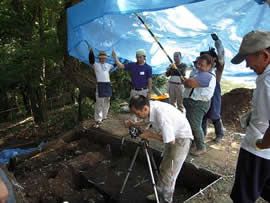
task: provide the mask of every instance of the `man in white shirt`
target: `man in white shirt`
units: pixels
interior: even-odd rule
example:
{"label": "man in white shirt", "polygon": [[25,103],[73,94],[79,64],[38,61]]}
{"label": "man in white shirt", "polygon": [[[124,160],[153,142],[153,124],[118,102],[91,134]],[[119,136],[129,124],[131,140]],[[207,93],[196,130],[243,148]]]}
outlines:
{"label": "man in white shirt", "polygon": [[[161,202],[171,203],[173,199],[173,194],[177,177],[180,171],[189,151],[190,146],[193,139],[191,128],[188,121],[183,113],[172,105],[163,102],[157,101],[150,101],[145,97],[141,95],[137,95],[132,97],[130,101],[129,106],[132,112],[139,118],[148,120],[152,126],[153,130],[146,130],[139,136],[143,139],[147,139],[151,138],[159,141],[165,143],[165,149],[163,159],[160,166],[160,179],[157,186],[158,191],[161,197]],[[129,120],[125,121],[126,127],[135,126],[135,127],[140,126],[142,122],[136,122]],[[146,197],[150,200],[155,200],[155,195],[150,195]]]}
{"label": "man in white shirt", "polygon": [[95,62],[95,58],[92,49],[90,49],[89,54],[89,63],[92,65],[95,72],[97,81],[96,96],[95,111],[94,115],[95,123],[93,127],[98,128],[99,128],[103,120],[107,119],[107,117],[110,105],[110,98],[112,95],[112,88],[111,86],[109,73],[110,71],[113,67],[113,65],[106,63],[107,55],[105,51],[100,51],[99,56],[98,54],[99,62]]}
{"label": "man in white shirt", "polygon": [[256,88],[253,95],[253,106],[250,121],[247,123],[246,136],[241,144],[236,171],[234,185],[232,190],[231,197],[234,203],[254,203],[260,196],[270,203],[270,129],[269,125],[270,117],[270,32],[255,30],[257,31],[252,31],[245,35],[242,42],[238,54],[230,61],[234,64],[238,64],[245,60],[246,62],[246,66],[253,70],[258,76],[256,80]]}

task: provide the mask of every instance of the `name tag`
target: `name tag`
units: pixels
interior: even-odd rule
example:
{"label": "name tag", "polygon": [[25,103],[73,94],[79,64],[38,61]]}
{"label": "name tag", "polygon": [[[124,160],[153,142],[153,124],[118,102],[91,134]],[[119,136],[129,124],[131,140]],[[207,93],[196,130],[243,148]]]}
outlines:
{"label": "name tag", "polygon": [[145,75],[145,72],[140,72],[140,75]]}

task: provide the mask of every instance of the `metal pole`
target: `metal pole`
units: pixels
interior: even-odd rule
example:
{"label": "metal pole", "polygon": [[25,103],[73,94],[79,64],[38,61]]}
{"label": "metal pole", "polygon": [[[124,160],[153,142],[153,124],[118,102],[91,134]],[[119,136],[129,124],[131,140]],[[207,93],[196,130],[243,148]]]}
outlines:
{"label": "metal pole", "polygon": [[144,149],[146,156],[147,160],[150,173],[152,182],[155,195],[156,199],[156,202],[159,203],[159,199],[158,195],[155,181],[152,169],[151,162],[149,154],[147,150],[147,142],[146,144],[144,140]]}
{"label": "metal pole", "polygon": [[120,194],[124,193],[123,192],[128,179],[133,167],[138,154],[141,146],[138,146],[132,160],[130,167],[129,166],[128,172],[125,178],[124,182],[120,191]]}

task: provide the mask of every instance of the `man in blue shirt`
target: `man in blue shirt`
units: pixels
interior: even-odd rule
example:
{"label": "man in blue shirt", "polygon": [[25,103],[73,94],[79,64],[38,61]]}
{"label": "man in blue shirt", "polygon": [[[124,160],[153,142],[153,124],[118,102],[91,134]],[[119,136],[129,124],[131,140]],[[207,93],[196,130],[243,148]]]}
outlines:
{"label": "man in blue shirt", "polygon": [[130,97],[132,97],[136,95],[142,95],[149,98],[151,97],[152,85],[152,67],[145,63],[146,56],[145,51],[142,49],[138,49],[136,52],[136,57],[137,61],[136,63],[132,62],[131,63],[123,64],[119,61],[115,52],[116,51],[112,51],[112,55],[115,61],[115,62],[120,69],[123,69],[130,72],[131,73],[131,77],[132,87]]}

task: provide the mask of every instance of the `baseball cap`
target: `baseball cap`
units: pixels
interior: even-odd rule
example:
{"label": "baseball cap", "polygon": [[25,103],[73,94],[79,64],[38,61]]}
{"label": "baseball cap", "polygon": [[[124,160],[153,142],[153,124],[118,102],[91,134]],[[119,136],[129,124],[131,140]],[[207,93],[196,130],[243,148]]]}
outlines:
{"label": "baseball cap", "polygon": [[146,53],[144,49],[138,49],[136,52],[136,56],[146,56]]}
{"label": "baseball cap", "polygon": [[267,48],[270,47],[270,32],[268,31],[256,30],[250,32],[245,35],[241,43],[238,53],[233,58],[231,61],[233,64],[238,64],[242,62],[245,58],[247,55],[255,53],[259,51]]}

